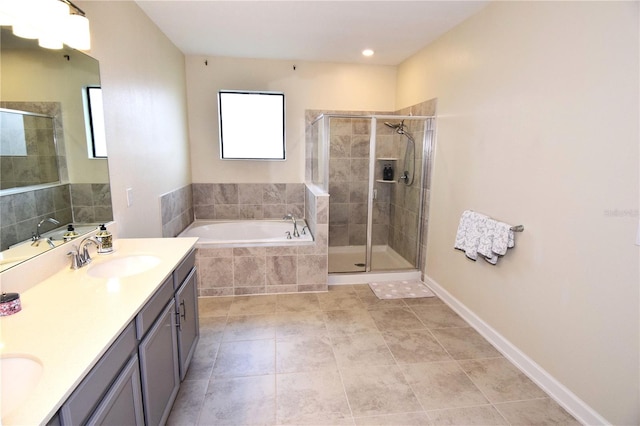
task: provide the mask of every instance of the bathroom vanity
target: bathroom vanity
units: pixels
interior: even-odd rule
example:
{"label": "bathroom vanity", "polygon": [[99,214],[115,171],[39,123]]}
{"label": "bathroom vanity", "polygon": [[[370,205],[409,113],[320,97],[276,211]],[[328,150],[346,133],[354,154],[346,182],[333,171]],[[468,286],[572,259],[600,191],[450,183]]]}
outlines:
{"label": "bathroom vanity", "polygon": [[[21,292],[22,312],[1,319],[1,358],[27,359],[40,368],[21,399],[2,409],[2,424],[114,424],[161,424],[166,421],[198,341],[198,326],[194,238],[157,239],[115,239],[113,255],[92,255],[94,260],[87,266],[73,271],[67,266]],[[4,273],[1,277],[3,290],[10,286],[7,279],[15,280],[16,274],[10,276]],[[62,250],[54,249],[48,256],[65,256]]]}

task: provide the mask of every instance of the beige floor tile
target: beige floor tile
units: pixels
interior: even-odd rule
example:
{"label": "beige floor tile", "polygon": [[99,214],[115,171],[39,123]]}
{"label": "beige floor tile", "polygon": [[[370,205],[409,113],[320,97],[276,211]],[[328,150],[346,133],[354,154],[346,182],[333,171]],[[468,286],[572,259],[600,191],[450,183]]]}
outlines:
{"label": "beige floor tile", "polygon": [[427,328],[431,329],[456,327],[457,328],[470,326],[466,322],[450,308],[444,304],[433,304],[429,305],[411,306],[411,309]]}
{"label": "beige floor tile", "polygon": [[418,298],[404,299],[405,304],[410,307],[417,306],[427,306],[445,304],[442,300],[437,297],[421,297],[423,298]]}
{"label": "beige floor tile", "polygon": [[364,306],[354,291],[333,291],[325,293],[321,293],[317,295],[321,309],[325,311],[336,310],[343,310],[362,309]]}
{"label": "beige floor tile", "polygon": [[203,425],[272,425],[276,423],[275,416],[275,376],[271,375],[211,380],[204,400],[198,424]]}
{"label": "beige floor tile", "polygon": [[395,365],[395,360],[388,348],[384,339],[380,332],[372,332],[341,336],[332,337],[333,348],[338,364],[341,369],[351,366],[385,365]]}
{"label": "beige floor tile", "polygon": [[435,411],[430,411],[427,413],[432,420],[432,424],[436,426],[445,425],[458,426],[463,425],[467,426],[478,425],[509,425],[506,421],[495,408],[489,405],[470,407],[452,409]]}
{"label": "beige floor tile", "polygon": [[276,373],[315,372],[328,370],[335,371],[337,366],[331,342],[326,334],[325,336],[302,336],[282,341],[276,341]]}
{"label": "beige floor tile", "polygon": [[276,314],[255,314],[257,315],[235,316],[228,317],[227,323],[222,338],[223,341],[235,341],[248,340],[271,339],[275,338],[277,319]]}
{"label": "beige floor tile", "polygon": [[370,313],[380,331],[399,330],[410,330],[425,329],[424,325],[422,323],[410,309],[399,307],[393,307],[389,308],[371,309]]}
{"label": "beige floor tile", "polygon": [[319,311],[291,313],[279,313],[277,316],[277,322],[276,335],[278,340],[284,340],[304,336],[319,335],[323,336],[327,334],[327,329],[325,323],[324,312]]}
{"label": "beige floor tile", "polygon": [[384,331],[382,334],[388,346],[396,360],[400,364],[430,362],[450,360],[452,359],[443,347],[438,343],[429,330],[412,330],[408,331],[400,330]]}
{"label": "beige floor tile", "polygon": [[258,340],[231,342],[224,342],[220,345],[219,352],[213,367],[212,377],[216,378],[227,377],[235,377],[259,375],[275,374],[275,339],[267,339],[265,340]]}
{"label": "beige floor tile", "polygon": [[227,317],[213,316],[215,317],[200,317],[199,320],[200,337],[209,340],[217,339],[220,340],[222,339],[222,335],[226,326],[227,321]]}
{"label": "beige floor tile", "polygon": [[276,312],[276,295],[260,295],[258,296],[237,296],[233,298],[233,302],[229,308],[228,315],[240,315],[263,314],[272,314]]}
{"label": "beige floor tile", "polygon": [[301,293],[299,294],[282,294],[276,295],[276,312],[280,313],[283,312],[304,312],[321,310],[317,295],[313,293]]}
{"label": "beige floor tile", "polygon": [[355,418],[356,425],[361,426],[400,426],[398,425],[407,426],[428,426],[432,424],[428,416],[425,412],[417,412],[413,413],[404,413],[366,417],[359,417]]}
{"label": "beige floor tile", "polygon": [[538,399],[505,403],[495,404],[496,409],[508,420],[511,425],[534,426],[552,425],[573,426],[581,425],[574,418],[555,402],[548,398]]}
{"label": "beige floor tile", "polygon": [[547,396],[542,390],[505,358],[469,360],[459,362],[461,367],[478,387],[492,403],[510,401],[539,398]]}
{"label": "beige floor tile", "polygon": [[167,421],[167,426],[195,425],[197,424],[199,416],[204,400],[208,385],[208,380],[195,380],[191,381],[184,381],[181,385],[179,392],[174,403],[169,417]]}
{"label": "beige floor tile", "polygon": [[362,309],[355,309],[353,310],[343,310],[329,311],[325,312],[325,321],[329,333],[332,337],[337,336],[353,334],[375,332],[379,331],[369,311]]}
{"label": "beige floor tile", "polygon": [[359,417],[419,411],[423,409],[411,388],[405,379],[399,367],[395,366],[364,366],[360,367],[351,367],[340,370],[353,416]]}
{"label": "beige floor tile", "polygon": [[372,292],[367,285],[367,288],[362,290],[356,290],[357,295],[360,299],[363,305],[368,309],[382,308],[393,307],[407,307],[406,303],[401,299],[380,299]]}
{"label": "beige floor tile", "polygon": [[349,291],[353,291],[355,290],[354,285],[348,284],[344,284],[346,285],[329,285],[328,287],[328,291],[331,292]]}
{"label": "beige floor tile", "polygon": [[198,380],[209,380],[220,344],[219,340],[206,340],[201,338],[198,343],[185,378],[185,381]]}
{"label": "beige floor tile", "polygon": [[277,375],[277,418],[278,424],[312,424],[319,425],[352,424],[352,417],[341,382],[340,376],[337,370],[331,371],[283,374]]}
{"label": "beige floor tile", "polygon": [[459,328],[435,329],[431,330],[438,341],[449,353],[456,360],[468,359],[498,357],[502,355],[492,346],[478,333],[473,329],[469,327]]}
{"label": "beige floor tile", "polygon": [[198,309],[200,317],[217,316],[226,316],[233,301],[234,297],[198,297]]}
{"label": "beige floor tile", "polygon": [[401,367],[407,381],[414,391],[425,410],[441,409],[486,404],[487,400],[455,361],[434,363],[408,364]]}

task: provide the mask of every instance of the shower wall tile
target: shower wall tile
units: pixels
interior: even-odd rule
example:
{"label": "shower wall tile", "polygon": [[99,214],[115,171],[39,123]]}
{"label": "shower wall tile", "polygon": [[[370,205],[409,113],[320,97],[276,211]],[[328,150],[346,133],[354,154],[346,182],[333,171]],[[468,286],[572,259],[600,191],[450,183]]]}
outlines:
{"label": "shower wall tile", "polygon": [[349,225],[330,225],[329,230],[329,243],[331,247],[344,246],[349,245]]}
{"label": "shower wall tile", "polygon": [[349,182],[348,186],[349,192],[349,197],[348,201],[352,203],[366,203],[368,199],[368,181],[357,181],[353,182]]}
{"label": "shower wall tile", "polygon": [[350,174],[349,181],[368,181],[369,177],[369,159],[352,158],[350,164]]}
{"label": "shower wall tile", "polygon": [[362,135],[355,135],[352,137],[351,146],[350,157],[355,158],[364,158],[368,159],[370,154],[370,138],[368,134]]}
{"label": "shower wall tile", "polygon": [[330,225],[348,225],[349,221],[349,204],[345,203],[334,203],[330,204],[329,211],[329,221]]}
{"label": "shower wall tile", "polygon": [[337,203],[348,203],[350,199],[350,190],[351,182],[346,185],[343,181],[337,182],[332,181],[329,185],[330,200],[330,204]]}
{"label": "shower wall tile", "polygon": [[332,135],[330,141],[330,158],[334,159],[341,158],[348,158],[352,149],[351,144],[351,135]]}
{"label": "shower wall tile", "polygon": [[351,226],[351,224],[367,224],[367,219],[368,213],[367,204],[361,203],[352,203],[347,206],[349,206],[349,217],[348,222]]}
{"label": "shower wall tile", "polygon": [[371,120],[363,118],[356,118],[352,120],[352,133],[355,135],[369,135],[371,127]]}
{"label": "shower wall tile", "polygon": [[349,182],[351,179],[351,159],[333,159],[330,161],[329,174],[329,178],[330,182]]}

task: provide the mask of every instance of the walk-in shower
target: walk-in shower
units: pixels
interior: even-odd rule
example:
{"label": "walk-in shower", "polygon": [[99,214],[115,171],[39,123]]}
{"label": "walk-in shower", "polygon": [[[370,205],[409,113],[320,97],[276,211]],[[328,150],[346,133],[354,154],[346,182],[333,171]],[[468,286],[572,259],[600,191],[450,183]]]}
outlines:
{"label": "walk-in shower", "polygon": [[433,117],[418,116],[323,114],[311,123],[307,148],[311,151],[308,159],[313,182],[327,190],[329,195],[329,274],[340,274],[368,272],[412,271],[420,270],[420,255],[426,228],[425,212],[427,195],[426,184],[433,130]]}

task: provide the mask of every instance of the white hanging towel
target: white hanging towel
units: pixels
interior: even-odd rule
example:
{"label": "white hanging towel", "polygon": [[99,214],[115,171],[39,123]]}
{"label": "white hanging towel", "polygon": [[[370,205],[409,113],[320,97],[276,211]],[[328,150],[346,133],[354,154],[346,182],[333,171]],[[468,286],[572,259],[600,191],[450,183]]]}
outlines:
{"label": "white hanging towel", "polygon": [[462,213],[457,232],[454,248],[464,251],[467,257],[473,260],[476,260],[478,256],[478,250],[486,220],[490,218],[479,213],[469,210],[467,210]]}
{"label": "white hanging towel", "polygon": [[514,247],[515,240],[511,225],[492,219],[485,215],[468,210],[462,213],[456,237],[455,248],[464,251],[467,257],[473,260],[477,260],[478,254],[482,255],[487,262],[495,265],[499,257],[505,255],[508,248]]}

